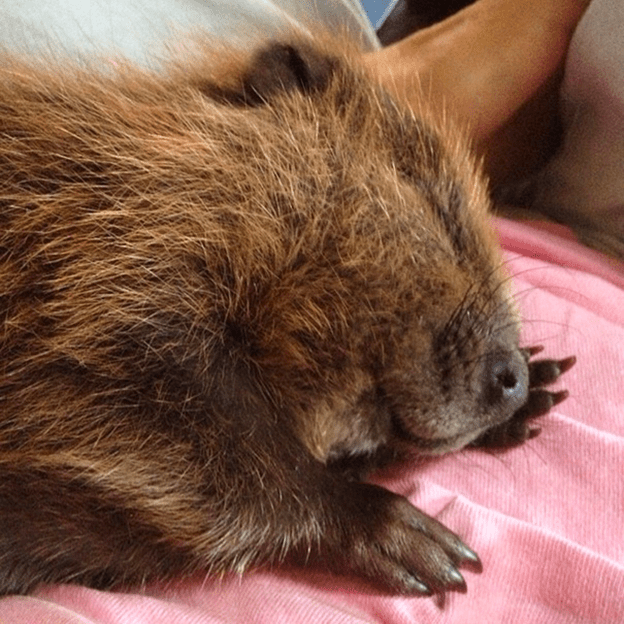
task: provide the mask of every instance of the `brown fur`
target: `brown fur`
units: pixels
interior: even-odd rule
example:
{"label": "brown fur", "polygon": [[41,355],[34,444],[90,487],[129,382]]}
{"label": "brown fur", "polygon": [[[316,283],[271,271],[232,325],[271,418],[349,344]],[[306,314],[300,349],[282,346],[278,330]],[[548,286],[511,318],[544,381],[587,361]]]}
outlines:
{"label": "brown fur", "polygon": [[530,435],[526,420],[562,398],[537,387],[554,380],[571,362],[526,365],[531,353],[518,348],[518,324],[506,291],[506,279],[487,221],[488,199],[479,171],[456,132],[440,127],[424,109],[418,117],[394,104],[358,67],[357,57],[336,44],[301,41],[268,44],[255,57],[228,63],[222,72],[208,60],[155,75],[124,66],[112,75],[89,68],[32,66],[7,56],[2,61],[0,98],[0,592],[26,592],[40,582],[77,582],[99,587],[139,583],[202,569],[217,574],[301,554],[338,572],[351,570],[395,591],[423,593],[464,587],[456,566],[477,558],[457,537],[396,494],[346,477],[350,462],[366,465],[407,445],[426,453],[439,453],[473,443],[512,445]]}

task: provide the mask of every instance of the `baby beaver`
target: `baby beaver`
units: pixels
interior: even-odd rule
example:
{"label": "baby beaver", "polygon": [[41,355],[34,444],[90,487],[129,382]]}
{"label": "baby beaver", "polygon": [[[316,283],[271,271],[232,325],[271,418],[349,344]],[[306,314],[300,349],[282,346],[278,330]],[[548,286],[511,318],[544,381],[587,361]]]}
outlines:
{"label": "baby beaver", "polygon": [[455,132],[441,127],[424,109],[416,115],[395,103],[367,75],[344,44],[293,37],[265,44],[254,56],[232,58],[218,69],[210,59],[153,73],[121,64],[115,71],[30,65],[5,54],[0,75],[0,593],[25,593],[40,583],[73,582],[100,588],[148,582],[203,570],[219,575],[285,559],[313,561],[334,572],[359,574],[391,592],[427,594],[466,587],[457,567],[479,559],[456,535],[396,494],[358,479],[363,470],[409,447],[422,454],[439,454],[469,445],[514,446],[535,434],[528,423],[567,395],[545,390],[575,359],[529,361],[539,349],[518,348],[519,326],[488,220],[488,200],[480,172]]}

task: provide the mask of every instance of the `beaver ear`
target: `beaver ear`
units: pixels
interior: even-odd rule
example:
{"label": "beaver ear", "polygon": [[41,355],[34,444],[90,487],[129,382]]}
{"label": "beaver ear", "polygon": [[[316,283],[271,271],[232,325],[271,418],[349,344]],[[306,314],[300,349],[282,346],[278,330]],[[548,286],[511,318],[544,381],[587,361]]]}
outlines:
{"label": "beaver ear", "polygon": [[321,90],[327,86],[335,70],[337,61],[322,51],[306,43],[288,43],[272,42],[255,53],[241,77],[237,86],[224,88],[214,85],[206,85],[203,90],[208,95],[222,102],[237,105],[257,106],[271,102],[272,98],[283,93],[289,93],[296,90],[307,93]]}

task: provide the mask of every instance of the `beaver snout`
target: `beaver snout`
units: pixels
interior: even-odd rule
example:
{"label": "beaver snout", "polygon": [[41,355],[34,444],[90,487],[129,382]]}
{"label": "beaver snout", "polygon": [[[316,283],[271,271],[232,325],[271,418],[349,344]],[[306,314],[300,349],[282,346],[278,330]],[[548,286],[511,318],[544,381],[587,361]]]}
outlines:
{"label": "beaver snout", "polygon": [[529,393],[529,383],[528,364],[520,351],[496,350],[487,355],[484,371],[484,402],[501,413],[505,420],[510,417],[527,402]]}

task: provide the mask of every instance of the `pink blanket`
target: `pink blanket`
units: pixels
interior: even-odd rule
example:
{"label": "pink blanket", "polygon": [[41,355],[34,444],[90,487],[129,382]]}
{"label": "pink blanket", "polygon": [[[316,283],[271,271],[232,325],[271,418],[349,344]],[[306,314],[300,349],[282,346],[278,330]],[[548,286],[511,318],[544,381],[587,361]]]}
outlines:
{"label": "pink blanket", "polygon": [[0,600],[0,624],[46,623],[63,624],[207,624],[216,622],[317,623],[409,622],[462,623],[624,623],[624,282],[624,269],[569,239],[564,233],[500,220],[498,227],[512,273],[524,325],[525,345],[544,344],[546,356],[562,357],[576,353],[579,362],[563,379],[571,397],[543,419],[541,435],[524,446],[499,456],[472,449],[423,464],[394,468],[376,478],[457,531],[480,554],[485,567],[481,574],[466,572],[468,594],[449,594],[445,600],[381,596],[357,581],[292,570],[264,571],[220,582],[196,578],[138,593],[106,593],[70,586],[41,588],[33,597],[10,597]]}

